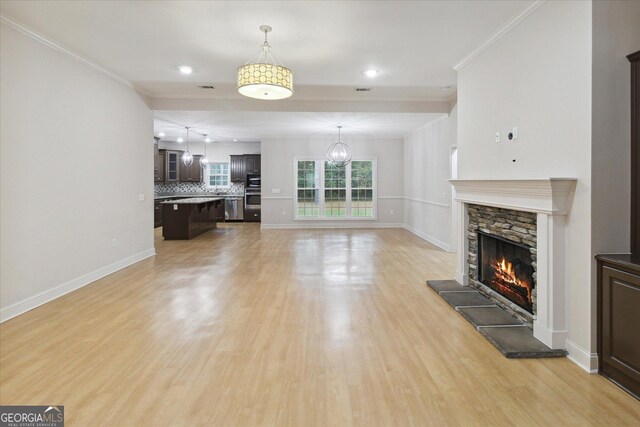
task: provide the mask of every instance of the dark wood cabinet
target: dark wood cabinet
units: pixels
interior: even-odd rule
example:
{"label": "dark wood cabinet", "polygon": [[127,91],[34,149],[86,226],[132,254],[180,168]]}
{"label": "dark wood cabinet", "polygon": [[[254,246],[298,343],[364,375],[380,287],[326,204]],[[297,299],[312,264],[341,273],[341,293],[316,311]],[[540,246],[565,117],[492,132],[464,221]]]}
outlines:
{"label": "dark wood cabinet", "polygon": [[216,208],[216,221],[219,222],[224,222],[225,218],[225,205],[224,200],[223,202],[217,205]]}
{"label": "dark wood cabinet", "polygon": [[202,168],[200,165],[200,161],[201,155],[194,155],[192,164],[189,166],[184,165],[184,162],[180,158],[179,165],[179,182],[201,182],[203,173]]}
{"label": "dark wood cabinet", "polygon": [[244,222],[261,222],[261,211],[259,210],[245,210],[244,217]]}
{"label": "dark wood cabinet", "polygon": [[629,61],[631,62],[631,228],[631,253],[636,254],[640,254],[640,50],[628,56]]}
{"label": "dark wood cabinet", "polygon": [[154,156],[154,182],[165,182],[165,171],[166,165],[165,154],[165,150],[158,150],[156,145]]}
{"label": "dark wood cabinet", "polygon": [[179,164],[181,160],[182,151],[168,150],[159,150],[164,151],[165,161],[165,182],[179,182]]}
{"label": "dark wood cabinet", "polygon": [[598,255],[598,333],[599,373],[610,379],[635,396],[640,399],[640,257],[626,254],[624,255]]}
{"label": "dark wood cabinet", "polygon": [[154,206],[154,228],[161,227],[163,224],[163,207],[161,203],[161,200],[157,201],[155,201]]}
{"label": "dark wood cabinet", "polygon": [[194,238],[198,235],[210,230],[216,228],[216,211],[218,206],[224,204],[222,199],[212,201],[204,201],[197,203],[163,203],[163,236],[165,240],[182,240]]}
{"label": "dark wood cabinet", "polygon": [[244,157],[245,166],[245,170],[246,174],[261,174],[261,155],[257,154],[258,155],[249,155],[245,154]]}
{"label": "dark wood cabinet", "polygon": [[246,174],[245,169],[245,163],[243,155],[230,155],[230,178],[231,182],[244,182]]}

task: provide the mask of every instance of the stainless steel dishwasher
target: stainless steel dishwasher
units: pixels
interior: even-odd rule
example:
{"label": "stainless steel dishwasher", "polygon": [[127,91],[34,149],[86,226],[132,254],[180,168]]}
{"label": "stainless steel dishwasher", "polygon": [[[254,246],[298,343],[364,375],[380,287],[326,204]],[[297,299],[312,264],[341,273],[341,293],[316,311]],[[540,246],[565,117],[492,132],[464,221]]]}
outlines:
{"label": "stainless steel dishwasher", "polygon": [[225,221],[243,221],[244,216],[243,196],[233,196],[225,198]]}

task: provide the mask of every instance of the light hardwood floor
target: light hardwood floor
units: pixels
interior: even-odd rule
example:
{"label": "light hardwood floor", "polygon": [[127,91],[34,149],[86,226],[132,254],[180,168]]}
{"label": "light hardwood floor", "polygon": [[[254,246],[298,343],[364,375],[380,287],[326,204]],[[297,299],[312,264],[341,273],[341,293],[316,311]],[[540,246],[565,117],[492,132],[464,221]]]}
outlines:
{"label": "light hardwood floor", "polygon": [[567,359],[541,360],[507,360],[425,284],[425,280],[453,277],[453,257],[403,230],[366,230],[260,231],[258,224],[227,225],[190,241],[164,242],[156,229],[157,255],[0,325],[0,403],[5,404],[64,404],[68,426],[107,426],[184,425],[264,426],[545,425],[640,425],[640,403],[597,375],[589,375]]}

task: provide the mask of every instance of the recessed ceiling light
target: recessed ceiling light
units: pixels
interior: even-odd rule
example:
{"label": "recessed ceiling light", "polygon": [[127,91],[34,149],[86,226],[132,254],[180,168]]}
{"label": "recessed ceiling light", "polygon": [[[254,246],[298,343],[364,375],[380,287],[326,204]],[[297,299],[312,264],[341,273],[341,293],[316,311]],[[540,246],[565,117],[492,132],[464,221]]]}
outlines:
{"label": "recessed ceiling light", "polygon": [[184,141],[182,137],[178,137],[176,141],[179,143],[182,143]]}
{"label": "recessed ceiling light", "polygon": [[193,71],[192,67],[184,65],[183,66],[179,66],[178,68],[181,73],[187,75],[192,73]]}
{"label": "recessed ceiling light", "polygon": [[379,74],[379,70],[375,69],[368,69],[363,72],[367,77],[371,77],[371,78],[375,77]]}
{"label": "recessed ceiling light", "polygon": [[158,135],[160,137],[164,137],[165,135],[165,133],[163,132],[159,132]]}
{"label": "recessed ceiling light", "polygon": [[238,139],[233,139],[233,142],[238,142]]}
{"label": "recessed ceiling light", "polygon": [[205,142],[209,143],[211,141],[210,138],[206,137],[208,138],[205,138]]}

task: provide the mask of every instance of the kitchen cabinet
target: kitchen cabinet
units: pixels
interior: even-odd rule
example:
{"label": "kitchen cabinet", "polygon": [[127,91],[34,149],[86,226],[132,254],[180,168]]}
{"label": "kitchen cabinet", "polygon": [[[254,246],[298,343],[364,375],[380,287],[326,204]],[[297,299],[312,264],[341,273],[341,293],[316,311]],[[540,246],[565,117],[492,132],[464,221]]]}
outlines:
{"label": "kitchen cabinet", "polygon": [[185,165],[181,158],[179,161],[179,182],[201,182],[203,173],[200,165],[200,161],[201,155],[194,155],[192,164],[189,166]]}
{"label": "kitchen cabinet", "polygon": [[225,220],[225,204],[223,203],[221,203],[216,206],[216,221],[220,222],[224,222]]}
{"label": "kitchen cabinet", "polygon": [[245,210],[244,218],[244,222],[261,222],[261,211],[259,210]]}
{"label": "kitchen cabinet", "polygon": [[154,203],[154,228],[161,227],[163,224],[163,211],[162,200],[156,200]]}
{"label": "kitchen cabinet", "polygon": [[261,155],[257,154],[257,155],[253,154],[249,155],[245,154],[244,156],[245,170],[246,174],[261,174]]}
{"label": "kitchen cabinet", "polygon": [[624,254],[622,255],[598,255],[598,332],[598,352],[600,357],[598,371],[602,375],[610,379],[640,399],[640,309],[640,256]]}
{"label": "kitchen cabinet", "polygon": [[165,171],[166,165],[165,154],[165,150],[158,150],[156,145],[154,156],[154,182],[165,182]]}
{"label": "kitchen cabinet", "polygon": [[193,238],[205,232],[216,228],[216,211],[218,206],[224,204],[224,199],[220,198],[189,198],[183,200],[163,202],[163,236],[165,240],[185,240]]}
{"label": "kitchen cabinet", "polygon": [[182,151],[168,150],[159,150],[164,151],[165,161],[165,182],[179,182],[179,164],[181,161]]}
{"label": "kitchen cabinet", "polygon": [[230,155],[230,178],[231,182],[244,182],[246,176],[244,155]]}

